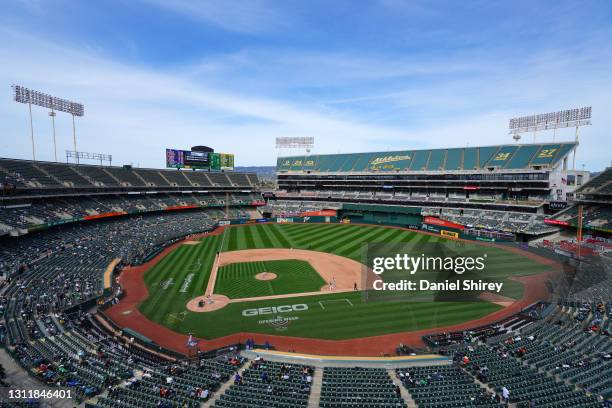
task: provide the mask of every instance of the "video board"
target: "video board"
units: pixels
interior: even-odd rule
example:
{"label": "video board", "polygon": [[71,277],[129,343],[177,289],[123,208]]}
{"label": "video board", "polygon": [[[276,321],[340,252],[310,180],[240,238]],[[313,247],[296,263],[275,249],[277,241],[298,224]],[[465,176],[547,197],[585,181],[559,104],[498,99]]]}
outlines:
{"label": "video board", "polygon": [[231,171],[234,170],[234,154],[201,152],[172,149],[166,149],[166,168],[173,168],[201,169],[212,170],[227,170]]}

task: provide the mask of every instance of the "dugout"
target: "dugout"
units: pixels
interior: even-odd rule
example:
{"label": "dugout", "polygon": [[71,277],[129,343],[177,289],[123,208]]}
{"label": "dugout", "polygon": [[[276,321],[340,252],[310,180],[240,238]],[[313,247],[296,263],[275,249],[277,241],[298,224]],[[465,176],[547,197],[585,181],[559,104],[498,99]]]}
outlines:
{"label": "dugout", "polygon": [[344,222],[399,226],[407,228],[420,229],[423,221],[421,214],[421,207],[414,207],[387,205],[365,204],[350,204],[346,203],[338,213],[338,218]]}

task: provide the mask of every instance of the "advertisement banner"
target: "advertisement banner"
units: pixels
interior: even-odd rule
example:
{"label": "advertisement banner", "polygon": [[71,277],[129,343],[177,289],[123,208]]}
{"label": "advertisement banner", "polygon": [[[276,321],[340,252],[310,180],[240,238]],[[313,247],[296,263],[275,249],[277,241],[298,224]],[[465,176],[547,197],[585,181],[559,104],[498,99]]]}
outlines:
{"label": "advertisement banner", "polygon": [[166,149],[166,168],[180,168],[184,167],[184,151],[180,150],[172,149]]}
{"label": "advertisement banner", "polygon": [[84,220],[89,220],[113,217],[124,215],[128,214],[127,213],[123,211],[124,212],[112,212],[94,215],[91,215],[83,217]]}
{"label": "advertisement banner", "polygon": [[301,216],[337,216],[337,211],[335,210],[318,210],[320,211],[316,211],[304,212],[299,215]]}
{"label": "advertisement banner", "polygon": [[176,205],[174,206],[168,206],[163,209],[166,211],[178,210],[193,209],[198,208],[201,206],[195,205]]}
{"label": "advertisement banner", "polygon": [[545,219],[544,221],[546,224],[564,226],[570,226],[570,224],[568,222],[559,220],[549,219]]}
{"label": "advertisement banner", "polygon": [[166,149],[166,167],[180,169],[180,168],[195,169],[209,169],[209,152],[200,152],[172,149]]}
{"label": "advertisement banner", "polygon": [[443,220],[439,218],[428,216],[426,216],[423,221],[425,224],[429,224],[441,226],[450,228],[454,229],[463,230],[465,226],[449,221]]}
{"label": "advertisement banner", "polygon": [[422,230],[423,230],[436,233],[440,233],[440,229],[433,226],[432,225],[423,223],[422,226]]}
{"label": "advertisement banner", "polygon": [[459,238],[459,234],[456,232],[444,230],[440,230],[440,235],[446,237],[454,239],[458,239]]}
{"label": "advertisement banner", "polygon": [[568,204],[567,202],[563,201],[551,201],[549,204],[549,208],[552,210],[562,210],[567,208]]}

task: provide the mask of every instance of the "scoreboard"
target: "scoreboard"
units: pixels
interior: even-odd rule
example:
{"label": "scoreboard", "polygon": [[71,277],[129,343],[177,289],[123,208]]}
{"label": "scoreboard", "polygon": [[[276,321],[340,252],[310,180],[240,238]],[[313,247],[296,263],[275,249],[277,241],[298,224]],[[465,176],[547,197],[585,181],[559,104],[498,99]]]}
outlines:
{"label": "scoreboard", "polygon": [[185,151],[184,156],[184,163],[186,167],[193,168],[206,168],[210,167],[209,164],[209,153],[205,152],[201,152]]}
{"label": "scoreboard", "polygon": [[166,168],[173,168],[201,169],[210,170],[234,170],[234,155],[232,154],[205,152],[190,151],[173,149],[166,149]]}
{"label": "scoreboard", "polygon": [[172,168],[204,169],[210,169],[209,160],[209,153],[205,152],[197,152],[172,149],[166,149],[166,163],[167,167]]}
{"label": "scoreboard", "polygon": [[213,153],[212,159],[217,161],[217,163],[211,163],[211,169],[222,170],[234,170],[234,154],[217,153]]}

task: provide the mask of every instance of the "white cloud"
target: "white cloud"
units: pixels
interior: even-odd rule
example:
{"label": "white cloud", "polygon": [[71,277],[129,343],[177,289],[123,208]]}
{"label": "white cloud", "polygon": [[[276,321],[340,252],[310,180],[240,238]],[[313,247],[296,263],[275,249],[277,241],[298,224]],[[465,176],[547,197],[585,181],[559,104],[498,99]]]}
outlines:
{"label": "white cloud", "polygon": [[290,17],[283,13],[278,12],[278,7],[272,7],[277,4],[262,0],[249,1],[241,0],[233,0],[229,1],[219,0],[202,0],[198,1],[186,0],[140,0],[146,3],[163,8],[207,24],[212,24],[229,31],[253,34],[274,31],[291,26]]}
{"label": "white cloud", "polygon": [[[73,49],[5,28],[0,31],[5,40],[0,47],[0,83],[16,83],[82,102],[86,105],[86,116],[78,121],[79,149],[113,154],[116,164],[131,163],[155,167],[163,166],[165,147],[187,148],[197,144],[209,145],[220,151],[236,153],[238,165],[271,165],[275,163],[274,138],[278,136],[315,136],[317,146],[313,153],[328,153],[509,143],[506,127],[508,117],[587,104],[594,105],[594,126],[584,129],[578,164],[585,163],[588,169],[598,170],[609,163],[607,127],[612,126],[612,107],[607,100],[612,91],[610,55],[603,51],[585,50],[567,57],[553,51],[519,61],[511,61],[496,54],[455,56],[447,60],[415,56],[404,58],[315,52],[279,51],[246,52],[209,59],[197,64],[172,71],[163,71],[124,63],[104,57],[94,51]],[[26,108],[11,101],[8,96],[0,100],[4,136],[0,138],[0,156],[30,158],[29,133]],[[43,109],[35,109],[35,122],[39,159],[52,159],[50,122]],[[60,152],[71,147],[71,124],[69,118],[57,115]],[[319,87],[315,92],[299,93],[308,85]],[[571,131],[563,131],[558,137],[568,140],[572,138]],[[199,75],[203,68],[215,75]],[[418,76],[430,76],[427,81],[418,80]]]}
{"label": "white cloud", "polygon": [[[272,164],[274,160],[274,137],[290,135],[315,135],[321,148],[327,150],[349,146],[355,149],[366,148],[368,140],[376,135],[398,138],[405,133],[392,128],[383,128],[337,118],[281,101],[225,92],[171,75],[101,59],[93,55],[56,46],[18,33],[4,31],[9,39],[0,51],[0,60],[5,61],[0,68],[0,82],[16,83],[82,102],[86,105],[85,117],[78,121],[79,144],[81,149],[111,153],[121,162],[139,161],[141,165],[156,166],[162,165],[164,147],[187,147],[197,144],[207,144],[221,151],[236,152],[238,164]],[[6,131],[11,134],[23,136],[0,146],[3,156],[29,157],[27,117],[25,107],[17,105],[6,98],[0,105],[3,111],[11,112]],[[50,159],[50,145],[43,149],[44,132],[48,127],[46,115],[37,109],[35,126],[41,146],[39,158]],[[65,133],[61,118],[58,117],[58,129]],[[64,136],[61,151],[70,146]]]}

